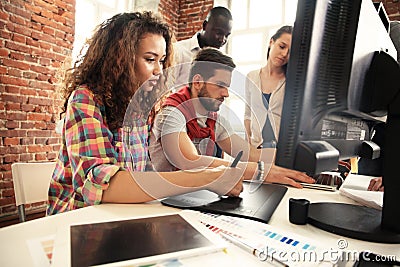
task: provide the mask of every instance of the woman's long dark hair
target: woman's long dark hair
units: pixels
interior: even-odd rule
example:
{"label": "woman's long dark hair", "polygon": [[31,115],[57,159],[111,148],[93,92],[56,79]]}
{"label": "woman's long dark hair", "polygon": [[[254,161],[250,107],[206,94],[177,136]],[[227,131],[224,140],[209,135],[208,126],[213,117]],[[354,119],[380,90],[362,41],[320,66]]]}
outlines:
{"label": "woman's long dark hair", "polygon": [[[108,127],[112,130],[122,127],[125,112],[134,94],[141,108],[150,110],[154,104],[157,97],[156,89],[150,92],[139,92],[140,95],[135,95],[139,87],[139,83],[136,77],[134,69],[136,52],[141,38],[147,33],[158,34],[164,37],[166,44],[166,59],[164,64],[164,68],[170,67],[172,54],[171,32],[167,24],[150,12],[135,12],[133,13],[124,13],[118,14],[107,20],[98,26],[94,35],[86,44],[77,60],[72,68],[67,71],[65,78],[63,90],[65,101],[62,113],[65,113],[70,95],[75,90],[81,85],[87,85],[89,89],[94,93],[95,99],[105,106],[105,116]],[[87,48],[86,52],[82,52]]]}
{"label": "woman's long dark hair", "polygon": [[[274,42],[279,38],[285,33],[292,35],[293,27],[289,25],[285,25],[278,29],[274,35],[271,38]],[[286,74],[287,68],[287,64],[283,65],[285,66],[282,66],[283,69],[285,74]],[[270,52],[270,47],[268,47],[267,54],[267,59],[268,59]]]}

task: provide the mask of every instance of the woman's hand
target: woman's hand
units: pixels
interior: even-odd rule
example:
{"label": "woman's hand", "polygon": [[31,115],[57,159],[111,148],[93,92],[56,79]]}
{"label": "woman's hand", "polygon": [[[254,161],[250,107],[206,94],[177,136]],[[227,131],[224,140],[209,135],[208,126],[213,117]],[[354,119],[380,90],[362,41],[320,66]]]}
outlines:
{"label": "woman's hand", "polygon": [[[238,196],[243,190],[243,175],[244,173],[242,169],[238,168],[233,168],[224,166],[220,166],[215,168],[208,168],[203,175],[207,175],[212,181],[207,185],[207,189],[216,193],[219,195],[234,196]],[[220,174],[216,178],[215,176],[216,172]]]}

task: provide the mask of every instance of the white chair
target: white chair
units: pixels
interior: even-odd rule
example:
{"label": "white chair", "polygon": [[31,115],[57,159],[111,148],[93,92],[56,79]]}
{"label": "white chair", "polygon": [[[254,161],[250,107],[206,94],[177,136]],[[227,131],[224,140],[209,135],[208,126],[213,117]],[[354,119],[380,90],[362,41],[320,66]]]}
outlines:
{"label": "white chair", "polygon": [[28,163],[13,163],[11,167],[12,167],[12,172],[15,195],[16,204],[18,211],[20,222],[24,222],[26,220],[25,211],[25,204],[36,203],[36,202],[47,201],[48,195],[49,186],[51,177],[55,167],[56,162],[30,162]]}

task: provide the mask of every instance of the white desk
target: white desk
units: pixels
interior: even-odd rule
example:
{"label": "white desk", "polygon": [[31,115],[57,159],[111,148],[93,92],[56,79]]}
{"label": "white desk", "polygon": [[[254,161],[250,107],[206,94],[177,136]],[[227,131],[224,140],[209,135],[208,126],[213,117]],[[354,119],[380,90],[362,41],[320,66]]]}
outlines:
{"label": "white desk", "polygon": [[[33,266],[31,255],[26,241],[31,239],[43,237],[57,233],[58,229],[73,224],[127,219],[140,216],[141,217],[169,213],[177,211],[177,209],[166,207],[157,202],[152,203],[127,205],[117,204],[104,204],[80,209],[73,211],[38,219],[0,229],[0,266]],[[309,225],[298,226],[290,223],[288,219],[288,200],[290,197],[299,198],[306,198],[313,202],[329,201],[332,202],[355,203],[337,192],[330,192],[317,190],[288,188],[288,191],[270,220],[270,225],[275,226],[293,233],[305,236],[324,243],[327,247],[338,248],[338,240],[342,239],[346,240],[348,245],[347,249],[353,251],[362,251],[367,250],[384,255],[395,255],[400,261],[400,244],[384,244],[361,241],[329,233]],[[257,258],[242,250],[237,248],[232,248],[235,252],[235,256],[241,260],[239,266],[243,266],[247,262],[246,266],[267,266],[267,262],[260,262]],[[352,266],[352,264],[348,264],[345,266]]]}

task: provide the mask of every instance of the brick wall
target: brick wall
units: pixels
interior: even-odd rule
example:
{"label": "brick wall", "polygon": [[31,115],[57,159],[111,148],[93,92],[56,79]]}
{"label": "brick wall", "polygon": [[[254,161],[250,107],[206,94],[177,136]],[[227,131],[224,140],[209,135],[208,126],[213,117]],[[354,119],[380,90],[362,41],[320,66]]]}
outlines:
{"label": "brick wall", "polygon": [[[396,20],[400,21],[400,0],[385,0],[381,1],[388,15],[390,21],[392,21]],[[379,2],[377,1],[372,1],[375,2]]]}
{"label": "brick wall", "polygon": [[202,24],[207,15],[209,11],[213,6],[213,0],[193,1],[195,0],[182,0],[177,4],[178,1],[170,0],[161,0],[159,6],[159,10],[168,23],[174,22],[173,27],[176,39],[180,40],[192,37],[192,35],[198,31],[202,28]]}
{"label": "brick wall", "polygon": [[171,0],[160,0],[158,8],[158,10],[164,19],[170,26],[175,35],[179,32],[178,28],[179,10],[179,2],[181,1]]}
{"label": "brick wall", "polygon": [[[11,171],[11,163],[16,162],[22,162],[54,160],[57,156],[59,148],[59,137],[55,133],[55,123],[58,118],[59,108],[62,102],[56,93],[57,75],[66,57],[70,55],[74,38],[74,10],[75,0],[1,0],[0,5],[0,147],[0,217],[15,213],[15,202]],[[35,206],[43,206],[42,203]]]}

